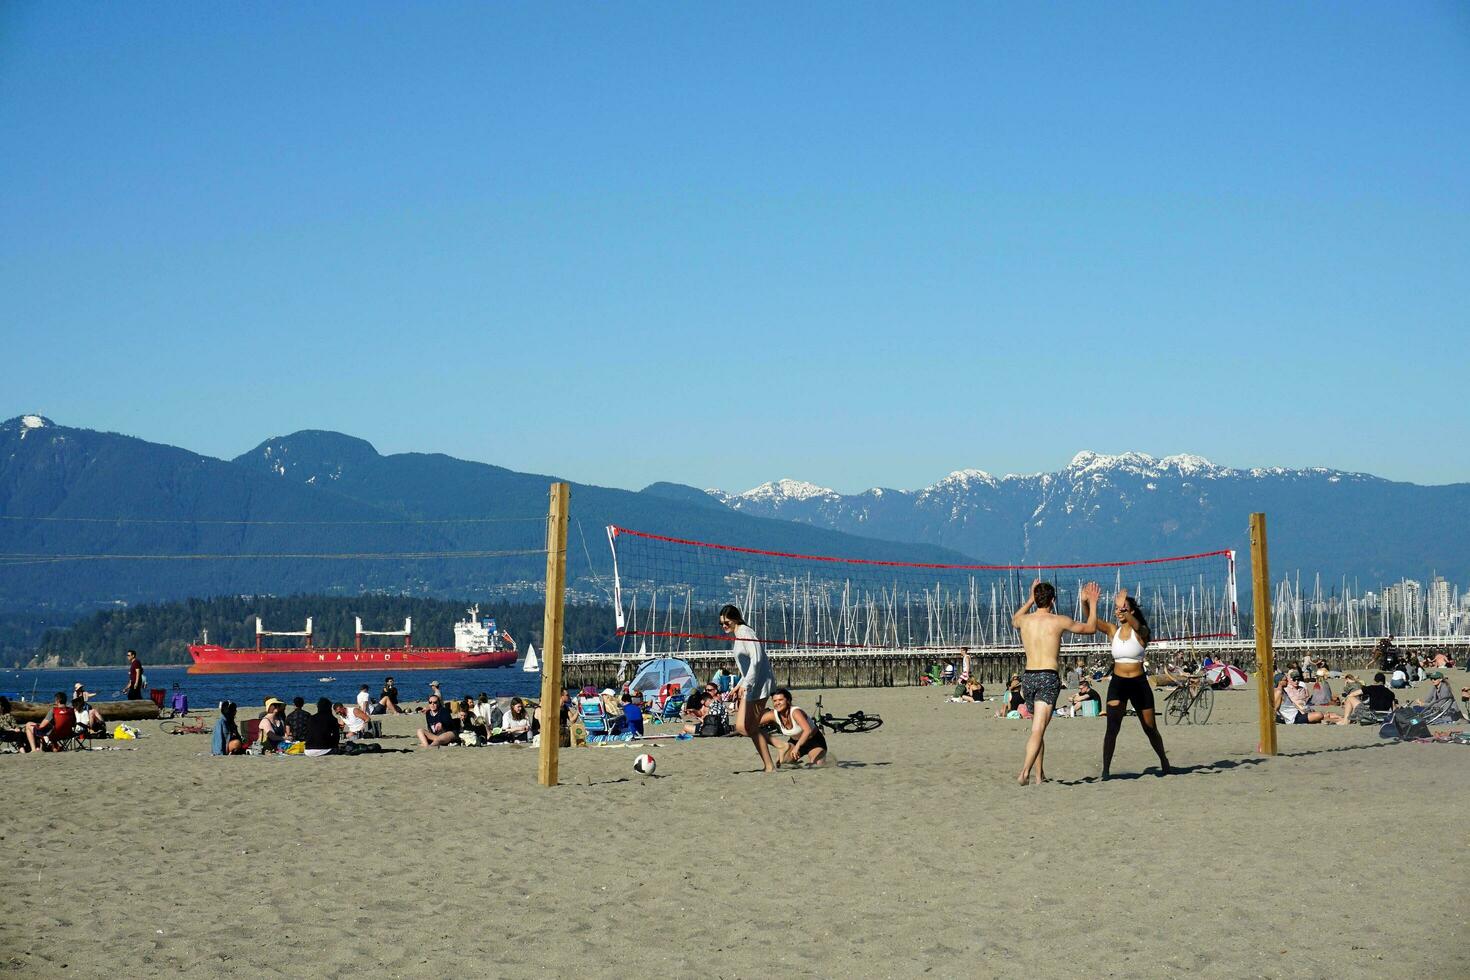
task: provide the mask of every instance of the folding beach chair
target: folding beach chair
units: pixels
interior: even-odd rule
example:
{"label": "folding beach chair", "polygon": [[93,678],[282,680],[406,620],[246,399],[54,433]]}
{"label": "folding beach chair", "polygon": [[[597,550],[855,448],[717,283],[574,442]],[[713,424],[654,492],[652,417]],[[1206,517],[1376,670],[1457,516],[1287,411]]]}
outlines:
{"label": "folding beach chair", "polygon": [[258,740],[261,726],[261,719],[251,719],[246,722],[245,730],[242,736],[243,743],[242,750],[248,753]]}
{"label": "folding beach chair", "polygon": [[654,717],[655,724],[660,724],[666,721],[676,721],[680,720],[686,699],[683,695],[672,695],[664,703],[661,710]]}
{"label": "folding beach chair", "polygon": [[608,739],[614,735],[614,723],[605,712],[599,699],[592,697],[583,697],[578,699],[578,713],[583,726],[586,729],[588,744],[594,744]]}
{"label": "folding beach chair", "polygon": [[77,731],[75,711],[71,708],[58,706],[52,709],[54,721],[52,728],[45,733],[45,750],[60,752],[85,748]]}

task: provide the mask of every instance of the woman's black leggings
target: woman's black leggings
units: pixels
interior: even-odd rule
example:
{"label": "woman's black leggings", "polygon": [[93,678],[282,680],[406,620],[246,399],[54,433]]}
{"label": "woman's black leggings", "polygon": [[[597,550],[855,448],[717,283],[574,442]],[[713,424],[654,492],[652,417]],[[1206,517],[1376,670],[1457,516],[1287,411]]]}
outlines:
{"label": "woman's black leggings", "polygon": [[[1122,677],[1115,674],[1110,681],[1106,700],[1107,726],[1104,742],[1103,774],[1108,775],[1117,737],[1126,714],[1127,705],[1131,703],[1137,713],[1142,726],[1163,767],[1167,770],[1168,764],[1161,736],[1158,731],[1153,692],[1146,676]],[[1145,718],[1145,710],[1153,717]]]}

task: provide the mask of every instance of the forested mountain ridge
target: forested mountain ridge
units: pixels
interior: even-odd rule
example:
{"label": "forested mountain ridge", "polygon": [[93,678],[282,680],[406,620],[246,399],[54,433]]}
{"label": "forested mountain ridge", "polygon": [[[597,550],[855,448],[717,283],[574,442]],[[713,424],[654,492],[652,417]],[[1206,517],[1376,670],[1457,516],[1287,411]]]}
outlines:
{"label": "forested mountain ridge", "polygon": [[[368,442],[334,432],[306,431],[272,439],[228,462],[122,435],[56,425],[41,416],[21,416],[0,424],[0,610],[68,616],[106,604],[126,604],[211,595],[394,594],[482,601],[534,600],[542,586],[548,485],[553,478],[435,454],[379,454]],[[611,560],[603,527],[610,524],[759,548],[920,561],[959,561],[965,557],[936,545],[898,545],[783,521],[737,514],[706,499],[673,501],[658,495],[573,483],[569,554],[569,595],[573,602],[609,601]]]}

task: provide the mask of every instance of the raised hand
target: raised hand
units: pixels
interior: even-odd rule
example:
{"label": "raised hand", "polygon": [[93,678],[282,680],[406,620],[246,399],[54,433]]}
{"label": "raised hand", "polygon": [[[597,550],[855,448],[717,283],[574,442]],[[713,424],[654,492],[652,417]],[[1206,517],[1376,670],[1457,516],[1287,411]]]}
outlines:
{"label": "raised hand", "polygon": [[1095,604],[1100,594],[1100,588],[1097,582],[1089,582],[1084,585],[1081,591],[1082,598],[1091,604]]}
{"label": "raised hand", "polygon": [[1125,604],[1128,597],[1128,590],[1125,588],[1121,588],[1116,594],[1115,601],[1120,605]]}

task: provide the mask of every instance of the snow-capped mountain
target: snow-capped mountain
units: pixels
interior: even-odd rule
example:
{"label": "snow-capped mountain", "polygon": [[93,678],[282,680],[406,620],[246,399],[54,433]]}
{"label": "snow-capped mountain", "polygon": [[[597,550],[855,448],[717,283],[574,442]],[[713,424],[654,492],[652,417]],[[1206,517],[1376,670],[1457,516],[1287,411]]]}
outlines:
{"label": "snow-capped mountain", "polygon": [[892,540],[938,544],[989,561],[1041,562],[1110,561],[1229,548],[1245,551],[1248,514],[1264,510],[1270,520],[1273,567],[1283,572],[1297,566],[1330,575],[1360,575],[1369,581],[1433,569],[1462,577],[1470,573],[1470,484],[1429,487],[1393,482],[1366,474],[1323,468],[1230,468],[1192,454],[1157,457],[1137,451],[1111,455],[1084,450],[1057,472],[996,477],[981,469],[958,469],[932,485],[917,489],[875,488],[849,495],[797,480],[776,480],[742,493],[707,490],[712,498],[741,513],[780,518]]}

